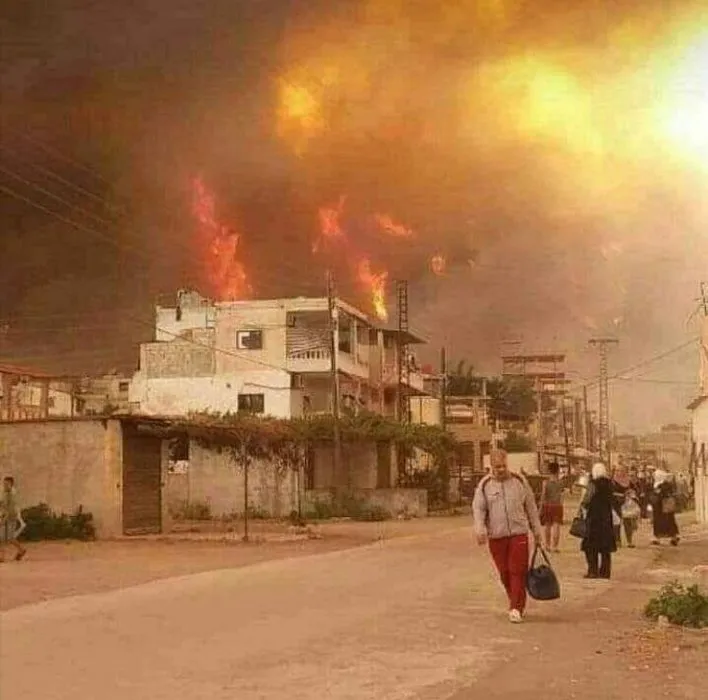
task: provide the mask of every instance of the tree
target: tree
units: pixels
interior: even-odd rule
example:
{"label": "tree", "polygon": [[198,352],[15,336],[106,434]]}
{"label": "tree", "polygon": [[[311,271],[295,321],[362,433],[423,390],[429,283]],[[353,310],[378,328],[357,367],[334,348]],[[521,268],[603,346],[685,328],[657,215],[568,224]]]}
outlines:
{"label": "tree", "polygon": [[458,363],[454,371],[448,374],[447,381],[447,394],[453,396],[472,396],[481,394],[482,386],[482,378],[475,374],[473,365],[469,364],[465,361],[461,359]]}
{"label": "tree", "polygon": [[[517,422],[527,426],[531,421],[537,409],[537,404],[533,385],[530,380],[521,378],[495,377],[486,378],[489,401],[489,412],[492,419]],[[473,365],[461,359],[447,378],[447,393],[451,396],[478,396],[482,395],[485,378],[479,375],[475,374]]]}
{"label": "tree", "polygon": [[527,426],[531,421],[537,409],[537,403],[533,385],[529,380],[521,378],[509,378],[501,377],[488,380],[487,389],[490,399],[489,408],[492,419],[517,422]]}
{"label": "tree", "polygon": [[514,431],[510,431],[501,445],[501,447],[509,453],[523,453],[535,451],[535,442],[523,434],[520,434]]}

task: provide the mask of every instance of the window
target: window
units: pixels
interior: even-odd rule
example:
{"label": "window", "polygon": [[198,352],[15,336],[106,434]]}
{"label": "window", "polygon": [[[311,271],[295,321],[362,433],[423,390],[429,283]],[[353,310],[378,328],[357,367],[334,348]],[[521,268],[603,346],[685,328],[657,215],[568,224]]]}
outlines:
{"label": "window", "polygon": [[129,391],[129,387],[130,383],[127,381],[121,381],[123,382],[119,382],[118,388],[119,392],[124,393]]}
{"label": "window", "polygon": [[237,331],[237,348],[240,350],[259,350],[263,348],[263,334],[262,330],[250,330],[246,331]]}
{"label": "window", "polygon": [[180,436],[170,439],[169,444],[169,461],[173,462],[182,461],[189,461],[189,438],[185,435],[180,435]]}
{"label": "window", "polygon": [[51,396],[47,398],[47,407],[51,409],[55,408],[56,407],[55,402],[55,397]]}
{"label": "window", "polygon": [[238,410],[240,411],[252,413],[264,413],[264,394],[240,394],[238,397]]}

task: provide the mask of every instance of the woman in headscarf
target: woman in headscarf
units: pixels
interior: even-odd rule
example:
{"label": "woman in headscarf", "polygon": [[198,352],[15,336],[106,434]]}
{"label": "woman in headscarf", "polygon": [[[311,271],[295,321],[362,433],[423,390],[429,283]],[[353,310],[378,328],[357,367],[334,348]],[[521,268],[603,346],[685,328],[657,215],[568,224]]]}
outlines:
{"label": "woman in headscarf", "polygon": [[653,532],[654,538],[652,544],[659,545],[662,538],[669,538],[672,546],[677,546],[679,541],[679,531],[676,519],[676,497],[675,488],[668,473],[660,468],[654,472],[654,486],[651,499]]}
{"label": "woman in headscarf", "polygon": [[613,511],[614,507],[612,483],[608,477],[607,470],[604,464],[596,463],[593,467],[591,473],[591,479],[581,505],[586,513],[587,532],[582,541],[581,548],[586,557],[588,568],[585,578],[604,578],[609,579],[611,575],[611,555],[617,548],[613,523]]}
{"label": "woman in headscarf", "polygon": [[613,500],[614,509],[618,517],[615,520],[614,530],[618,549],[622,543],[621,530],[622,507],[624,504],[626,494],[630,487],[630,477],[627,469],[623,466],[618,466],[614,471],[612,480]]}

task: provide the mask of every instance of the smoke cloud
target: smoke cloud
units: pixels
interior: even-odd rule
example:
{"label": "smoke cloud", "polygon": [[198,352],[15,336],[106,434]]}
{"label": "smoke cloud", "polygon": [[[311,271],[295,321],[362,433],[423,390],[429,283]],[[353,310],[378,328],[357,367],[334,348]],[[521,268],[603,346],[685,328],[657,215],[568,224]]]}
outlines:
{"label": "smoke cloud", "polygon": [[[46,176],[31,168],[38,164],[117,205],[116,211],[60,187],[64,205],[3,174],[0,183],[92,228],[112,232],[118,247],[66,225],[3,194],[2,258],[14,261],[3,282],[1,311],[17,334],[4,342],[14,357],[39,357],[38,364],[74,371],[135,364],[134,344],[149,337],[150,310],[156,295],[206,281],[190,199],[190,184],[197,175],[212,188],[220,219],[239,234],[239,254],[256,296],[323,293],[325,268],[335,267],[339,291],[364,306],[370,303],[340,255],[311,252],[319,231],[318,209],[347,198],[340,222],[352,246],[367,253],[373,268],[410,281],[412,321],[431,341],[430,360],[444,342],[453,358],[466,357],[482,370],[495,370],[503,341],[520,340],[527,349],[566,349],[579,381],[592,378],[596,361],[585,345],[591,335],[613,333],[621,343],[612,361],[617,370],[683,342],[694,331],[687,321],[708,266],[707,139],[692,121],[708,113],[708,16],[702,2],[583,1],[464,0],[451,7],[433,1],[373,0],[308,4],[304,12],[283,1],[190,3],[185,0],[151,0],[134,9],[103,1],[83,10],[58,1],[50,14],[40,2],[2,9],[15,45],[8,47],[1,71],[3,124],[38,138],[97,170],[101,180],[31,143],[2,134],[2,164],[7,170],[50,188]],[[677,418],[692,390],[693,360],[689,350],[643,376],[676,384],[617,381],[613,387],[614,418],[631,429]],[[99,317],[108,327],[98,341],[95,332],[41,333],[70,309],[69,326],[89,325]],[[375,214],[387,216],[414,232],[410,238],[388,235],[376,223]],[[442,254],[448,263],[443,277],[430,273],[430,258]],[[111,226],[76,212],[76,203],[112,221]],[[110,310],[127,308],[140,323]],[[72,360],[71,348],[91,351]]]}

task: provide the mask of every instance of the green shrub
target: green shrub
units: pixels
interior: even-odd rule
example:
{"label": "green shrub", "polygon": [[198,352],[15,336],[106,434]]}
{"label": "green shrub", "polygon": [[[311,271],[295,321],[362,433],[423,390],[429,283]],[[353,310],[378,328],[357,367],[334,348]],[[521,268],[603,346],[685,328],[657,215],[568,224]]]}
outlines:
{"label": "green shrub", "polygon": [[660,617],[666,617],[670,623],[684,627],[699,628],[708,627],[708,596],[701,593],[697,585],[687,587],[677,582],[671,582],[663,587],[658,595],[650,600],[645,607],[644,614],[649,619],[656,620]]}
{"label": "green shrub", "polygon": [[22,517],[27,526],[19,537],[25,541],[34,541],[72,539],[84,541],[94,540],[96,535],[92,514],[84,511],[82,506],[78,507],[74,514],[70,515],[63,513],[56,515],[45,502],[22,510]]}

